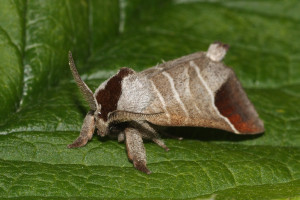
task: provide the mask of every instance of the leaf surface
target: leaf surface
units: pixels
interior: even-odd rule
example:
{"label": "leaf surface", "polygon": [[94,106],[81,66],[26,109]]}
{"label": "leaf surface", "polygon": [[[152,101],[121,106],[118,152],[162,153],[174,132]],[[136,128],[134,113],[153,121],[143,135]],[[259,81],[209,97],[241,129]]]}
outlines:
{"label": "leaf surface", "polygon": [[[300,4],[297,0],[285,1],[200,1],[195,0],[151,1],[134,0],[90,1],[20,1],[1,1],[0,12],[0,113],[0,193],[1,198],[32,199],[44,199],[85,198],[96,199],[100,198],[115,199],[162,199],[166,198],[183,199],[205,198],[224,199],[273,199],[299,197],[300,189],[300,66],[300,22]],[[145,143],[148,165],[153,173],[149,175],[143,174],[133,168],[126,155],[125,145],[115,141],[94,137],[85,147],[77,149],[67,149],[66,146],[78,136],[83,119],[88,110],[87,105],[73,81],[68,67],[67,52],[71,49],[80,74],[93,91],[121,67],[127,66],[140,71],[156,64],[198,51],[205,51],[210,43],[217,40],[230,44],[231,48],[226,57],[225,63],[233,68],[265,124],[265,134],[255,136],[237,135],[214,129],[196,128],[170,128],[168,132],[185,137],[183,141],[164,139],[171,151],[167,152],[152,143]]]}

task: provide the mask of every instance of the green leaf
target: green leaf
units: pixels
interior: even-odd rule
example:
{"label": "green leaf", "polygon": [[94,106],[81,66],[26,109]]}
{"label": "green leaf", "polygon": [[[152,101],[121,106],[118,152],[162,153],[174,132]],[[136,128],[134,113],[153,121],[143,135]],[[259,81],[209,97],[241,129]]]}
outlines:
{"label": "green leaf", "polygon": [[[0,162],[0,199],[62,199],[66,198],[113,199],[162,199],[166,198],[183,199],[275,199],[300,198],[300,69],[299,65],[300,61],[300,4],[297,0],[283,1],[245,1],[159,0],[147,1],[137,0],[75,1],[65,0],[37,1],[8,0],[1,2],[0,9]],[[217,40],[230,44],[231,48],[226,57],[225,63],[233,68],[265,124],[265,134],[255,136],[237,135],[214,129],[196,128],[170,128],[168,132],[185,137],[183,141],[164,139],[171,151],[167,152],[152,143],[146,143],[148,167],[153,172],[150,176],[137,171],[127,159],[125,145],[116,141],[94,137],[85,147],[77,149],[67,149],[66,146],[78,136],[82,122],[88,108],[71,76],[68,66],[67,51],[72,50],[80,75],[93,90],[122,66],[127,66],[139,71],[155,65],[159,63],[198,51],[205,51],[210,43]]]}

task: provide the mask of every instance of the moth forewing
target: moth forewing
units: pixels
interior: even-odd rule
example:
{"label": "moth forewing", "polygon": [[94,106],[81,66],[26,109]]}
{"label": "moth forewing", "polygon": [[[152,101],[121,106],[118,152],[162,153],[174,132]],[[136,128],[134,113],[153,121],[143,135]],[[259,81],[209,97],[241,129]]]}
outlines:
{"label": "moth forewing", "polygon": [[238,134],[255,134],[264,132],[264,127],[254,107],[248,98],[232,69],[225,66],[221,61],[227,53],[228,46],[221,43],[212,43],[207,52],[199,52],[176,59],[137,73],[129,68],[121,68],[118,73],[100,85],[93,96],[88,87],[80,78],[71,55],[69,55],[71,71],[78,86],[90,105],[91,110],[86,117],[79,138],[68,147],[77,147],[85,145],[92,136],[95,127],[100,136],[112,136],[117,132],[119,142],[125,141],[129,160],[133,162],[135,168],[149,175],[150,171],[146,165],[146,156],[143,139],[151,140],[168,151],[169,149],[159,137],[157,126],[197,126],[221,129]]}
{"label": "moth forewing", "polygon": [[[153,89],[153,98],[152,102],[143,112],[150,113],[164,112],[165,114],[158,118],[149,119],[148,121],[154,124],[164,126],[195,126],[215,128],[221,129],[238,134],[254,134],[264,132],[263,122],[259,118],[257,112],[244,91],[231,68],[227,67],[218,60],[223,58],[228,46],[219,43],[212,44],[210,48],[214,52],[200,52],[158,65],[156,68],[161,70],[148,75],[150,83]],[[220,48],[221,53],[217,52],[216,45]]]}

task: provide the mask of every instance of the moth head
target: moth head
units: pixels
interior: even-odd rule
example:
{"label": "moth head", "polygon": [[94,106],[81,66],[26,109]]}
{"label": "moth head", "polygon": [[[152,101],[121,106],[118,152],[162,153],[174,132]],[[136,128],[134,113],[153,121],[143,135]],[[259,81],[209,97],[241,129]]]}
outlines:
{"label": "moth head", "polygon": [[99,106],[100,108],[95,111],[94,115],[95,121],[95,125],[98,130],[97,131],[98,135],[100,135],[102,137],[106,136],[107,134],[108,136],[108,123],[104,121],[102,117],[101,116],[101,106]]}

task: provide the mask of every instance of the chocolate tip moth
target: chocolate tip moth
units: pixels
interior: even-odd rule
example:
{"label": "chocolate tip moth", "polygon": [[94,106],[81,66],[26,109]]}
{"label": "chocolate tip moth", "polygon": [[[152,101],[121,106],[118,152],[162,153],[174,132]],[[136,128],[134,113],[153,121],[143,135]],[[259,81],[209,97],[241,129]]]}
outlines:
{"label": "chocolate tip moth", "polygon": [[81,92],[91,108],[85,117],[79,137],[67,148],[83,147],[92,137],[96,127],[97,133],[100,137],[108,136],[116,138],[120,143],[125,141],[129,160],[133,162],[135,168],[147,174],[151,173],[146,164],[146,152],[142,140],[150,140],[162,147],[167,151],[169,150],[159,135],[159,126],[184,126],[207,127],[220,129],[238,134],[256,134],[264,132],[264,125],[246,94],[232,69],[224,65],[222,61],[228,49],[228,45],[216,42],[210,45],[207,52],[198,52],[170,61],[166,62],[140,72],[136,72],[129,68],[122,68],[113,76],[101,84],[94,93],[90,89],[81,78],[75,66],[71,52],[69,52],[69,65],[74,78]]}

